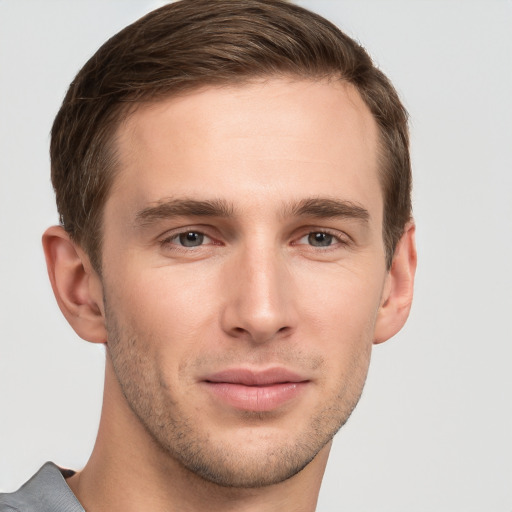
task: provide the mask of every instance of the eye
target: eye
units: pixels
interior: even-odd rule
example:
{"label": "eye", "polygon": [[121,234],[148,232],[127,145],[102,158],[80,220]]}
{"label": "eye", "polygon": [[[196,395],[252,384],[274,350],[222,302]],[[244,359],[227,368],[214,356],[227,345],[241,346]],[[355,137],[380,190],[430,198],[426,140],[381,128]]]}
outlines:
{"label": "eye", "polygon": [[163,241],[163,243],[167,243],[184,247],[191,248],[198,247],[206,243],[211,243],[211,239],[203,233],[195,231],[187,231],[175,235]]}
{"label": "eye", "polygon": [[332,245],[335,240],[334,236],[328,233],[322,232],[316,232],[307,234],[307,241],[309,245],[317,247],[326,247]]}
{"label": "eye", "polygon": [[202,245],[205,236],[201,233],[193,232],[188,232],[186,233],[182,233],[177,236],[177,241],[178,239],[180,244],[186,247],[194,247]]}
{"label": "eye", "polygon": [[341,242],[339,238],[334,235],[327,232],[321,231],[311,232],[304,236],[299,239],[297,243],[302,244],[309,245],[313,247],[328,247]]}

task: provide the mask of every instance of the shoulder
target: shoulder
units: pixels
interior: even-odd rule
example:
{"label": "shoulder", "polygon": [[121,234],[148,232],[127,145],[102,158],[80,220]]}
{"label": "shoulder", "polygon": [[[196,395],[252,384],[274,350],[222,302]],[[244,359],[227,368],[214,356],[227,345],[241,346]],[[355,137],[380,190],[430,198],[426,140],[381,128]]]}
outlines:
{"label": "shoulder", "polygon": [[54,463],[48,462],[41,469],[17,491],[10,493],[0,493],[0,512],[84,512],[84,510],[68,486],[60,469]]}
{"label": "shoulder", "polygon": [[4,496],[7,496],[4,494],[0,493],[0,512],[23,512],[19,510],[19,509],[12,506],[7,503],[3,503],[2,500]]}

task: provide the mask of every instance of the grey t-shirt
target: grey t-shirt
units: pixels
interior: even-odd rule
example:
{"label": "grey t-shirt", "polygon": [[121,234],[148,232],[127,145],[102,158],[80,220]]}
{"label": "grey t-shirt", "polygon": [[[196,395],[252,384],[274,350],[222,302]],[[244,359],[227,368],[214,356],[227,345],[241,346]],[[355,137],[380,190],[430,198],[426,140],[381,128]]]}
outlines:
{"label": "grey t-shirt", "polygon": [[38,472],[19,489],[12,493],[0,493],[0,512],[85,512],[75,496],[65,481],[64,475],[69,476],[73,473],[62,469],[61,471],[53,462],[46,462]]}

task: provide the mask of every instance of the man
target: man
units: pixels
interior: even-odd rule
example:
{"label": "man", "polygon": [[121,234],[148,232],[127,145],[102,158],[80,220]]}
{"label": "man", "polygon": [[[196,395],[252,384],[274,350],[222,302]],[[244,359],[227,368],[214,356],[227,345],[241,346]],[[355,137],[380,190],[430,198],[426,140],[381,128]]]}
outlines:
{"label": "man", "polygon": [[406,114],[391,84],[373,65],[362,48],[321,17],[281,0],[184,0],[154,11],[109,40],[86,64],[71,85],[51,131],[52,178],[62,225],[49,228],[43,238],[50,279],[60,308],[75,331],[85,340],[106,345],[105,394],[96,446],[84,470],[75,473],[47,464],[18,492],[0,497],[0,510],[161,510],[314,511],[332,439],[348,418],[360,396],[368,368],[372,344],[383,342],[399,331],[409,314],[416,260],[410,201],[410,171]]}

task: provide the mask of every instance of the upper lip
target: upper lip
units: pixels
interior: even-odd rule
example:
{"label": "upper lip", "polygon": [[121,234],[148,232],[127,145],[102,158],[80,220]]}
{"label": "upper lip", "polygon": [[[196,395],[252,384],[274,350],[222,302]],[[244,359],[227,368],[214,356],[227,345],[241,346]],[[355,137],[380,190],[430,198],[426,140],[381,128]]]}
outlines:
{"label": "upper lip", "polygon": [[273,385],[283,383],[291,383],[304,382],[310,380],[297,373],[284,368],[275,367],[263,370],[255,370],[243,368],[236,368],[223,370],[209,375],[201,380],[212,383],[223,383],[236,384],[250,386],[258,386]]}

